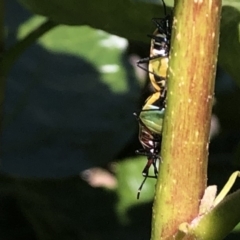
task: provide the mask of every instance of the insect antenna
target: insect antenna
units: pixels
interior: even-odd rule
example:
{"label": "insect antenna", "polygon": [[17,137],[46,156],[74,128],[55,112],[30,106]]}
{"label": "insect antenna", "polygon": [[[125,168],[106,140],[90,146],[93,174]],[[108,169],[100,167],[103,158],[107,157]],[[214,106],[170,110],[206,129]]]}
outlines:
{"label": "insect antenna", "polygon": [[166,17],[167,14],[166,5],[164,1],[165,0],[162,0],[163,5],[164,9],[164,13]]}

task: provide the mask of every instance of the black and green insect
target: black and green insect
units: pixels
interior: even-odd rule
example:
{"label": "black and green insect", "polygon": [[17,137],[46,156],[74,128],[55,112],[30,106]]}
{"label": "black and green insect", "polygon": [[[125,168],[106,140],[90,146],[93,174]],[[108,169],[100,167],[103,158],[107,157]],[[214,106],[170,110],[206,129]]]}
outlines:
{"label": "black and green insect", "polygon": [[[172,14],[167,14],[166,6],[164,1],[162,0],[164,9],[165,17],[163,18],[153,18],[152,20],[156,27],[155,31],[151,34],[147,35],[151,38],[150,53],[149,57],[141,59],[137,62],[137,66],[149,73],[149,76],[151,83],[156,91],[160,91],[164,90],[166,82],[167,73],[169,57],[172,26],[173,18]],[[144,64],[148,64],[148,69],[141,65]]]}
{"label": "black and green insect", "polygon": [[[137,62],[137,65],[144,70],[148,72],[150,80],[155,92],[148,97],[140,113],[135,115],[139,123],[139,140],[143,148],[144,149],[137,150],[136,153],[147,157],[147,163],[142,172],[144,179],[138,190],[137,198],[139,198],[141,190],[147,178],[157,178],[158,171],[157,166],[157,162],[159,159],[159,155],[162,136],[162,129],[164,116],[166,105],[167,84],[166,81],[169,57],[170,45],[172,22],[172,15],[167,15],[165,3],[163,2],[165,13],[165,18],[154,18],[153,21],[157,27],[152,35],[148,35],[151,39],[150,56],[142,59]],[[154,170],[154,175],[149,175],[149,170],[152,165]],[[147,63],[148,65],[148,69],[142,66]]]}
{"label": "black and green insect", "polygon": [[[147,156],[147,162],[142,172],[144,179],[140,186],[138,190],[137,199],[139,199],[141,190],[147,178],[157,178],[158,171],[157,168],[157,162],[159,159],[159,154],[160,150],[162,129],[165,110],[164,104],[165,98],[160,97],[160,92],[156,92],[148,98],[139,115],[135,114],[139,123],[139,140],[143,148],[136,151],[137,154]],[[149,170],[152,165],[154,170],[154,175],[149,175]]]}

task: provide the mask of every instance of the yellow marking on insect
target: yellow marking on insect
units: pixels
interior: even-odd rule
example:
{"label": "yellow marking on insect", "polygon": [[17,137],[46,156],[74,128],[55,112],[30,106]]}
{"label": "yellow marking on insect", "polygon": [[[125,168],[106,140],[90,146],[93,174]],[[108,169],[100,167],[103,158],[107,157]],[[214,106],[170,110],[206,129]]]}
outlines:
{"label": "yellow marking on insect", "polygon": [[[167,75],[168,63],[168,57],[161,57],[154,59],[150,61],[148,69],[150,73],[155,73],[148,76],[150,76],[150,80],[153,86],[157,91],[161,91],[164,86],[159,86],[160,84],[165,85],[164,82],[166,81],[165,79]],[[157,77],[155,75],[155,74],[158,76],[164,78],[160,80],[157,79]]]}
{"label": "yellow marking on insect", "polygon": [[153,105],[160,97],[161,93],[160,95],[160,92],[157,92],[151,95],[146,99],[145,104],[142,109],[145,110],[145,109],[149,109],[149,106]]}

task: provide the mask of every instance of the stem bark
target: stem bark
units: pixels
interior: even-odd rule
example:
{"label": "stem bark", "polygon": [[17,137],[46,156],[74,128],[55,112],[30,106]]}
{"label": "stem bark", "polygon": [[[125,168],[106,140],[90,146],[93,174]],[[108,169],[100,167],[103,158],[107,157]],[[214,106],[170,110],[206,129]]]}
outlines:
{"label": "stem bark", "polygon": [[161,153],[163,161],[160,168],[159,176],[156,187],[156,193],[154,202],[152,222],[152,240],[169,239],[173,239],[177,231],[180,224],[184,222],[191,222],[198,214],[199,203],[206,187],[207,179],[208,148],[209,142],[209,135],[214,94],[214,88],[217,57],[219,41],[219,31],[221,7],[221,0],[176,0],[175,4],[170,61],[168,72],[168,89],[166,114],[164,122],[162,149]]}

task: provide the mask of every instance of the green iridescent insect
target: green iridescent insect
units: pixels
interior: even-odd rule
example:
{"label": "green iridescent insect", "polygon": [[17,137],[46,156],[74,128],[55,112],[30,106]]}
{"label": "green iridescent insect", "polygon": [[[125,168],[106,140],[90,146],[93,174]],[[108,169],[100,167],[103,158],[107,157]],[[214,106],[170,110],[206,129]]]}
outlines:
{"label": "green iridescent insect", "polygon": [[[137,198],[139,199],[141,190],[147,178],[157,178],[158,171],[157,168],[157,161],[159,160],[159,156],[162,134],[162,130],[163,122],[165,111],[165,107],[159,107],[160,93],[155,93],[148,98],[139,115],[136,115],[139,123],[139,140],[143,148],[144,149],[137,150],[136,153],[147,157],[147,162],[142,172],[144,179],[140,186],[138,190]],[[154,175],[149,175],[149,170],[152,165],[154,170]],[[166,100],[163,97],[162,101]],[[156,99],[156,95],[159,95],[157,98]]]}
{"label": "green iridescent insect", "polygon": [[[157,178],[158,170],[156,164],[159,159],[160,147],[161,145],[163,122],[166,104],[167,85],[166,82],[167,73],[169,57],[171,33],[172,27],[172,15],[166,15],[166,6],[163,0],[163,4],[165,12],[165,18],[154,18],[153,21],[157,27],[153,34],[148,36],[152,38],[151,42],[150,53],[149,57],[140,60],[136,63],[140,68],[148,72],[150,81],[155,91],[156,92],[148,97],[139,115],[135,114],[139,123],[139,140],[143,148],[135,152],[147,157],[147,163],[142,172],[144,179],[139,188],[137,198],[139,198],[141,190],[147,178]],[[149,176],[149,170],[152,165],[154,169],[154,176]],[[148,69],[141,65],[148,63]]]}

